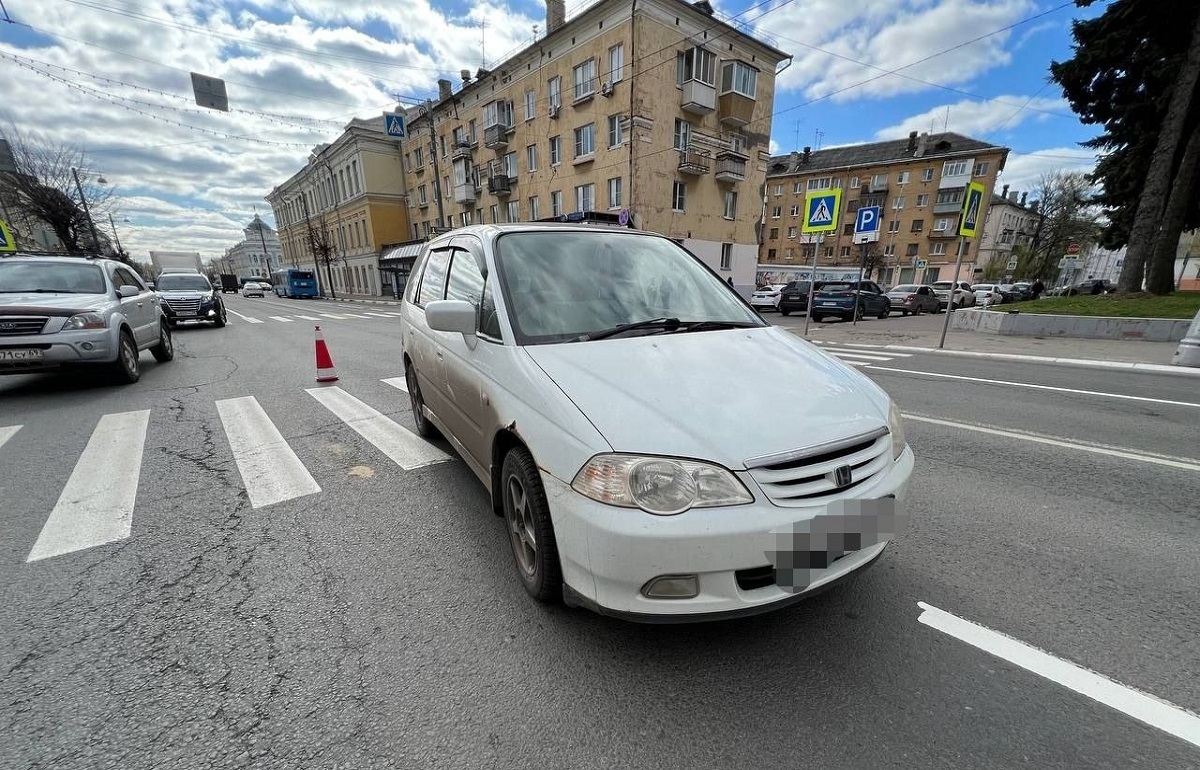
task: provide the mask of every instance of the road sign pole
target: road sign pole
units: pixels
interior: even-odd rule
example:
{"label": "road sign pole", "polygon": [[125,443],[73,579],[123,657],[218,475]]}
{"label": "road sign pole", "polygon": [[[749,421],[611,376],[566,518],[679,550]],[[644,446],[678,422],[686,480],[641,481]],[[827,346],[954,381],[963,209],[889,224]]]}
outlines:
{"label": "road sign pole", "polygon": [[814,242],[812,269],[810,275],[807,308],[805,321],[804,334],[807,337],[809,330],[809,324],[812,317],[815,290],[815,277],[817,269],[817,252],[818,244]]}
{"label": "road sign pole", "polygon": [[861,303],[861,284],[865,277],[865,271],[869,244],[864,241],[861,245],[861,258],[859,280],[856,286],[855,308],[852,314],[852,326],[856,326],[857,321],[858,309]]}
{"label": "road sign pole", "polygon": [[950,319],[954,305],[954,295],[958,289],[958,277],[961,267],[964,250],[968,239],[964,236],[960,236],[958,252],[954,272],[952,276],[947,308],[939,342],[938,349],[943,349]]}

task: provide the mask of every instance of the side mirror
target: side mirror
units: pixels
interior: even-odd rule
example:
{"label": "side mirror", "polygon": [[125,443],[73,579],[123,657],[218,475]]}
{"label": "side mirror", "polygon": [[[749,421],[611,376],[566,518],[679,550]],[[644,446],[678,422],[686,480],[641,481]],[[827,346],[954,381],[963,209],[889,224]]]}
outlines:
{"label": "side mirror", "polygon": [[127,285],[121,285],[118,289],[118,295],[122,298],[136,297],[141,291],[137,286],[125,284]]}
{"label": "side mirror", "polygon": [[471,303],[461,300],[437,300],[427,304],[425,308],[426,319],[429,326],[432,330],[444,332],[455,332],[471,337],[475,335],[477,326],[477,310]]}

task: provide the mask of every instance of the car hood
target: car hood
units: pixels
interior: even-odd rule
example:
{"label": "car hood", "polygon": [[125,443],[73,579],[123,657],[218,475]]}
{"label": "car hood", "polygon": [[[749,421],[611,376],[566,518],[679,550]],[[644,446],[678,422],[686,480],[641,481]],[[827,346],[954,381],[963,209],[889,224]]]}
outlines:
{"label": "car hood", "polygon": [[107,294],[50,293],[0,293],[0,315],[34,315],[67,316],[100,308],[110,301]]}
{"label": "car hood", "polygon": [[616,451],[675,456],[714,461],[733,469],[743,469],[747,460],[863,433],[887,424],[887,396],[867,377],[790,333],[776,327],[673,334],[525,347],[525,351],[593,424]]}

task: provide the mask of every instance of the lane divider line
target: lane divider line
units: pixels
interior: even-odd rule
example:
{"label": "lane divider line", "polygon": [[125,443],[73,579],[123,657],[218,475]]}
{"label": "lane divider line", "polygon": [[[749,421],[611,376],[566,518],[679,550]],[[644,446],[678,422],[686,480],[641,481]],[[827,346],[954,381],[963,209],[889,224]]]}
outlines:
{"label": "lane divider line", "polygon": [[248,396],[216,401],[216,407],[252,507],[257,508],[320,492],[319,486],[255,398]]}
{"label": "lane divider line", "polygon": [[65,554],[129,538],[150,414],[149,409],[130,412],[106,414],[101,417],[26,560],[31,562]]}
{"label": "lane divider line", "polygon": [[919,622],[990,654],[1013,664],[1200,748],[1200,717],[1167,701],[1116,681],[1110,678],[1011,637],[922,602],[917,602],[920,609]]}
{"label": "lane divider line", "polygon": [[453,459],[440,449],[405,428],[337,386],[328,386],[320,388],[306,389],[309,394],[404,470],[410,470],[448,461]]}
{"label": "lane divider line", "polygon": [[19,431],[24,426],[18,425],[14,426],[0,427],[0,448]]}

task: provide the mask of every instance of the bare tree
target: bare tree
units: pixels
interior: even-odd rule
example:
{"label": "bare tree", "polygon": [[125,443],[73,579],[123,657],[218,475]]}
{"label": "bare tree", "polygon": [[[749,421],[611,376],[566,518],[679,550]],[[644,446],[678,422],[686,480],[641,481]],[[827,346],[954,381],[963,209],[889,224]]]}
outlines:
{"label": "bare tree", "polygon": [[306,205],[306,231],[305,236],[319,271],[321,264],[325,267],[326,281],[331,297],[336,298],[332,274],[332,268],[336,265],[341,263],[342,259],[338,254],[333,230],[329,225],[324,214],[320,214],[314,217],[308,214]]}
{"label": "bare tree", "polygon": [[5,139],[11,152],[0,172],[5,190],[5,206],[20,212],[28,219],[39,220],[52,230],[67,252],[73,254],[91,252],[112,251],[109,239],[100,226],[100,220],[111,208],[112,189],[101,184],[99,177],[92,174],[78,174],[78,169],[86,169],[89,163],[86,153],[78,146],[53,143],[25,133],[13,126],[0,129],[0,138]]}
{"label": "bare tree", "polygon": [[1039,217],[1031,244],[1031,259],[1028,268],[1030,276],[1046,278],[1054,274],[1059,260],[1066,254],[1070,245],[1075,244],[1083,251],[1096,242],[1100,234],[1100,211],[1091,201],[1091,184],[1084,173],[1056,171],[1041,175],[1032,194],[1037,198]]}

